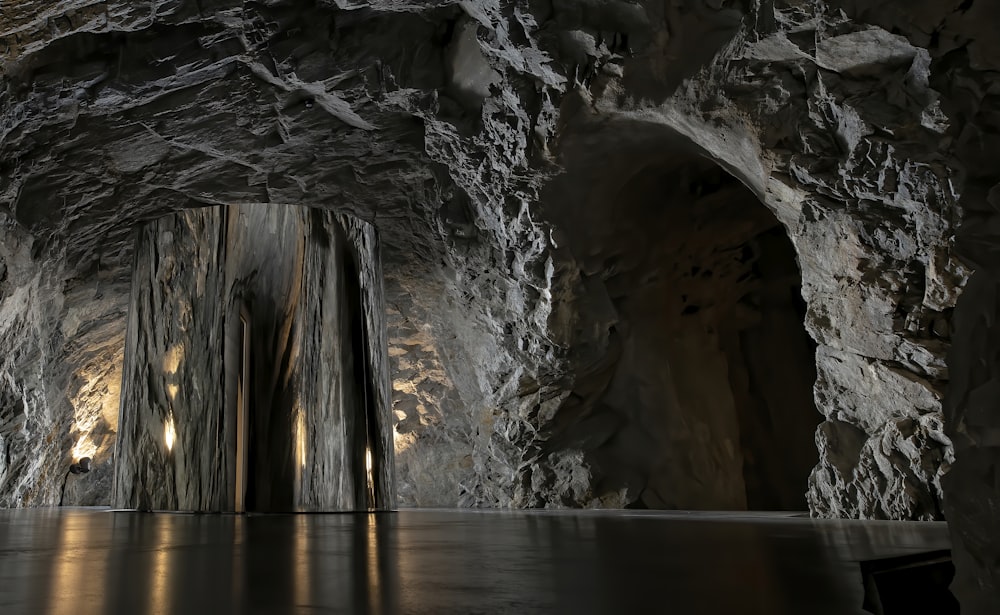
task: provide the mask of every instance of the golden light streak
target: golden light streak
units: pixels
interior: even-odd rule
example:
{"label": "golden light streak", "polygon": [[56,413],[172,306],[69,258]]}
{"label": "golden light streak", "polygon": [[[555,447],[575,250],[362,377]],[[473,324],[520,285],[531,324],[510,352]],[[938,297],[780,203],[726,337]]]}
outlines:
{"label": "golden light streak", "polygon": [[176,344],[168,350],[163,359],[163,369],[165,373],[169,375],[176,374],[184,357],[185,349],[183,344]]}
{"label": "golden light streak", "polygon": [[150,606],[149,613],[164,614],[172,612],[172,596],[169,590],[171,578],[170,546],[173,536],[172,520],[168,518],[160,518],[156,534],[156,549],[153,555],[152,566],[150,572]]}
{"label": "golden light streak", "polygon": [[394,450],[395,454],[398,455],[404,452],[410,448],[415,444],[416,438],[415,434],[411,433],[402,434],[395,430],[393,430]]}
{"label": "golden light streak", "polygon": [[93,443],[89,437],[89,433],[82,434],[73,448],[71,454],[74,462],[86,457],[93,458],[97,452],[97,445]]}
{"label": "golden light streak", "polygon": [[88,549],[92,520],[85,517],[59,517],[57,556],[52,569],[51,578],[52,586],[47,593],[48,607],[44,612],[54,615],[80,615],[80,605],[84,604],[88,606],[87,612],[97,613],[105,612],[105,589],[103,584],[94,582],[94,578],[103,579],[107,571],[107,560],[99,556],[95,557],[93,550]]}
{"label": "golden light streak", "polygon": [[312,572],[309,549],[310,545],[308,530],[307,518],[299,515],[296,519],[296,525],[294,543],[294,569],[295,573],[293,577],[294,586],[295,604],[297,609],[309,609],[312,605],[312,597],[311,576]]}
{"label": "golden light streak", "polygon": [[296,434],[297,444],[298,460],[301,468],[305,468],[306,462],[306,443],[305,420],[304,413],[300,408],[297,414]]}
{"label": "golden light streak", "polygon": [[306,438],[305,415],[303,410],[296,403],[295,414],[295,452],[298,464],[295,468],[295,472],[294,495],[297,506],[303,506],[303,494],[306,489],[305,481],[308,475],[306,471]]}
{"label": "golden light streak", "polygon": [[176,433],[173,415],[170,413],[165,423],[164,434],[165,442],[168,452],[171,452],[176,439]]}
{"label": "golden light streak", "polygon": [[378,534],[376,526],[376,518],[372,515],[368,514],[366,549],[368,604],[372,608],[372,612],[379,613],[383,612],[382,596],[383,594],[382,581],[380,573],[379,562]]}
{"label": "golden light streak", "polygon": [[366,485],[368,493],[368,498],[370,509],[376,508],[378,504],[376,501],[375,492],[375,481],[373,475],[373,465],[372,452],[370,447],[366,447],[366,476],[367,480]]}

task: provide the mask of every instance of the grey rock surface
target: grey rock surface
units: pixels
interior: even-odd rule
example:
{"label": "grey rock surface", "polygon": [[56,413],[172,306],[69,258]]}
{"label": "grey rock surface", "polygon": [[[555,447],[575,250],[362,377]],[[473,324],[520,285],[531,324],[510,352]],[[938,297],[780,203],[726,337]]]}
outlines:
{"label": "grey rock surface", "polygon": [[[370,225],[328,212],[292,206],[276,207],[259,204],[194,210],[163,217],[142,227],[138,235],[126,344],[120,430],[116,452],[114,506],[139,509],[214,511],[235,510],[237,490],[245,494],[246,511],[331,511],[394,507],[393,467],[386,354],[375,349],[386,348],[376,235]],[[239,470],[242,438],[247,447],[246,470]],[[242,437],[237,416],[244,412],[247,417]],[[366,469],[368,451],[372,459],[371,471]]]}
{"label": "grey rock surface", "polygon": [[[129,282],[127,273],[95,263],[93,269],[80,272],[61,257],[39,252],[35,239],[9,223],[0,232],[0,255],[3,296],[0,308],[2,378],[0,388],[0,506],[9,507],[107,503],[110,493],[109,477],[115,441],[124,343],[124,328]],[[93,470],[90,474],[70,475],[70,465],[85,457],[93,458]]]}
{"label": "grey rock surface", "polygon": [[[579,418],[584,438],[559,438],[580,388],[594,387],[595,365],[612,374],[623,364],[609,343],[608,328],[626,329],[635,316],[607,301],[611,241],[575,236],[569,226],[591,206],[565,196],[567,183],[584,193],[621,180],[615,161],[629,157],[634,170],[662,164],[664,151],[684,144],[685,156],[710,160],[740,181],[773,213],[795,248],[808,333],[815,343],[818,462],[803,490],[814,515],[926,519],[948,514],[959,549],[959,583],[969,602],[996,593],[996,409],[969,396],[991,381],[995,267],[999,49],[994,2],[803,0],[645,2],[368,1],[36,2],[6,2],[0,20],[3,84],[0,100],[0,204],[5,209],[0,435],[9,455],[0,457],[0,502],[13,506],[58,502],[77,431],[75,375],[88,363],[110,367],[122,346],[132,227],[180,208],[230,203],[299,204],[350,212],[377,225],[382,239],[400,498],[403,504],[485,506],[621,506],[635,503],[652,474],[648,455],[637,465],[601,462],[593,453],[630,429],[610,411]],[[960,346],[952,350],[952,312],[974,265],[981,290],[958,307]],[[671,202],[667,193],[609,197],[608,211]],[[654,416],[662,399],[629,410]],[[963,258],[956,258],[956,234],[963,219]],[[953,384],[947,416],[940,409],[949,380]],[[82,416],[97,417],[99,401],[88,401]],[[106,304],[92,300],[100,281]],[[626,286],[622,300],[640,295]]]}

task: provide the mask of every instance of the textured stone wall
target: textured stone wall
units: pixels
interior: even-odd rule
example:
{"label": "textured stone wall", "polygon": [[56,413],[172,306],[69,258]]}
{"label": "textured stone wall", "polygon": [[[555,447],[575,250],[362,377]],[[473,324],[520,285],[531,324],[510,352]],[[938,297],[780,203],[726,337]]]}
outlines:
{"label": "textured stone wall", "polygon": [[[80,287],[95,286],[96,271],[121,273],[132,225],[181,208],[224,203],[296,203],[352,212],[376,225],[383,240],[400,485],[404,503],[482,506],[621,505],[630,498],[601,476],[578,444],[550,445],[558,410],[589,372],[578,350],[603,347],[609,317],[583,312],[585,258],[560,250],[559,202],[547,192],[583,153],[611,162],[641,141],[653,157],[662,144],[687,141],[691,155],[708,158],[744,183],[781,223],[797,251],[808,332],[817,344],[815,403],[823,418],[814,438],[819,459],[806,493],[815,515],[929,519],[947,511],[963,554],[958,573],[968,596],[987,594],[995,559],[995,463],[988,408],[970,423],[966,397],[992,377],[945,361],[952,338],[952,311],[971,270],[955,257],[955,233],[964,215],[971,235],[965,250],[991,251],[997,60],[994,2],[958,0],[591,1],[349,2],[105,2],[5,2],[0,24],[3,73],[0,98],[0,200],[8,226],[33,247],[12,257],[24,273],[3,295],[12,322],[41,336],[3,336],[5,356],[32,356],[66,374],[78,369],[77,354],[59,354],[62,312],[35,310],[16,293],[37,275],[55,296],[80,265]],[[57,494],[58,474],[30,464],[3,485],[2,498],[30,483]],[[14,399],[48,381],[16,364],[3,368]],[[992,312],[988,292],[969,302],[967,331],[986,331]],[[36,447],[49,433],[15,421],[4,433]],[[940,398],[957,373],[964,373],[952,409],[944,422]],[[588,186],[612,171],[598,164],[570,181]],[[69,404],[46,409],[68,431]],[[942,494],[941,479],[953,462],[953,496]],[[991,361],[989,344],[957,354]],[[74,296],[73,310],[89,303],[86,293]],[[977,257],[976,267],[988,272],[991,260]],[[2,416],[19,416],[16,402]]]}
{"label": "textured stone wall", "polygon": [[[941,514],[940,478],[953,456],[940,416],[951,309],[968,272],[953,256],[951,239],[957,219],[956,170],[938,153],[948,138],[946,119],[930,86],[927,52],[886,30],[855,22],[846,13],[805,3],[758,6],[742,17],[733,9],[693,4],[666,15],[657,7],[604,3],[602,9],[575,11],[566,6],[503,17],[485,7],[480,14],[482,50],[502,76],[497,96],[483,101],[483,129],[466,140],[438,115],[422,110],[430,155],[448,166],[453,178],[472,198],[450,197],[442,224],[429,227],[450,245],[443,267],[409,265],[396,275],[402,321],[423,336],[414,362],[450,356],[472,358],[475,368],[443,361],[440,376],[396,382],[402,398],[438,401],[425,415],[444,417],[417,437],[454,444],[448,468],[483,492],[457,487],[452,496],[484,505],[548,503],[602,505],[590,464],[575,446],[556,451],[548,444],[555,412],[575,380],[588,373],[578,349],[605,344],[602,317],[578,312],[586,289],[574,282],[589,265],[560,253],[559,201],[540,189],[559,166],[573,177],[565,183],[589,186],[615,175],[614,167],[600,164],[642,144],[631,163],[641,166],[670,143],[687,140],[690,153],[710,158],[740,179],[776,214],[796,246],[808,308],[806,324],[818,347],[816,406],[826,418],[815,438],[821,457],[808,490],[811,507],[819,515],[933,519]],[[501,334],[500,351],[481,352],[483,331]],[[581,154],[595,157],[593,166],[573,175],[573,163]],[[512,57],[526,58],[529,47],[543,54],[543,62],[511,62]],[[536,96],[521,86],[524,77],[546,84]],[[499,259],[483,251],[491,237],[507,255]],[[468,167],[480,146],[489,163]],[[526,297],[533,310],[509,321]],[[665,27],[683,35],[658,39],[653,33]],[[487,315],[481,322],[468,318],[461,306]],[[440,486],[416,484],[406,490],[437,492]],[[865,99],[874,82],[887,95]],[[519,282],[513,289],[502,271],[512,271]],[[530,325],[544,318],[543,337]],[[452,393],[440,391],[442,381],[452,383]],[[451,296],[438,302],[440,288]]]}
{"label": "textured stone wall", "polygon": [[233,510],[236,485],[238,391],[242,359],[242,317],[246,321],[249,370],[245,391],[249,400],[247,508],[251,510],[334,510],[367,509],[366,442],[370,437],[381,507],[393,507],[392,468],[384,362],[380,274],[376,238],[369,226],[346,218],[340,223],[333,214],[288,206],[253,205],[201,209],[161,218],[143,228],[137,241],[122,398],[121,429],[117,448],[115,506],[172,510]]}
{"label": "textured stone wall", "polygon": [[[818,344],[816,407],[828,418],[816,434],[821,460],[812,478],[809,499],[817,514],[899,518],[929,518],[940,514],[939,478],[950,455],[950,444],[942,431],[940,413],[945,343],[927,326],[954,300],[963,269],[948,253],[950,210],[948,168],[911,161],[902,150],[876,164],[873,152],[886,142],[866,126],[863,130],[809,124],[815,113],[863,113],[828,92],[854,87],[849,67],[829,70],[787,48],[784,57],[771,47],[787,36],[782,28],[799,28],[812,46],[840,35],[802,22],[803,6],[774,13],[783,20],[768,30],[739,33],[710,68],[659,106],[644,104],[630,110],[618,91],[598,74],[575,120],[583,142],[573,150],[614,151],[657,138],[668,144],[672,128],[746,182],[783,222],[798,252],[808,310],[805,324]],[[852,60],[876,67],[884,87],[920,87],[908,76],[919,53],[901,42],[911,55],[907,63],[881,66],[881,55]],[[900,126],[919,126],[931,142],[936,133],[914,121],[925,111],[911,98],[902,98],[893,115],[866,121],[890,120]],[[914,183],[920,188],[886,191],[877,185],[888,172],[898,184]],[[853,130],[854,143],[839,147],[837,130]],[[570,147],[571,121],[563,113],[566,128],[559,142]],[[754,97],[744,95],[739,83],[754,82]],[[871,400],[851,396],[847,391],[875,392]],[[836,15],[812,14],[823,23],[837,20]],[[841,16],[845,31],[857,27]],[[616,128],[595,131],[602,121]],[[827,90],[823,83],[833,80],[839,87]],[[785,113],[780,126],[771,116]],[[910,206],[917,214],[896,213]]]}
{"label": "textured stone wall", "polygon": [[[597,122],[674,140],[679,134],[750,186],[781,220],[799,251],[811,333],[820,344],[818,407],[828,418],[817,435],[821,455],[810,498],[820,514],[925,518],[939,514],[938,477],[952,454],[936,413],[943,385],[948,313],[966,273],[949,255],[958,177],[946,158],[949,124],[930,81],[932,56],[917,43],[868,24],[858,6],[847,13],[806,2],[732,6],[694,2],[669,9],[655,5],[603,2],[591,6],[471,4],[349,11],[290,2],[255,7],[175,5],[142,8],[107,3],[103,12],[66,1],[45,14],[66,16],[54,32],[31,7],[5,13],[5,37],[26,42],[9,46],[3,106],[4,196],[14,219],[42,242],[67,240],[85,261],[123,240],[134,220],[193,204],[269,201],[347,208],[377,222],[385,239],[390,285],[411,297],[393,297],[439,358],[448,392],[434,393],[435,379],[416,395],[442,401],[427,413],[455,417],[428,431],[428,442],[454,442],[452,501],[482,505],[528,504],[535,472],[580,482],[581,503],[603,495],[589,492],[589,468],[573,449],[543,452],[552,413],[583,371],[567,349],[601,341],[575,338],[578,263],[560,261],[550,201],[540,190],[582,149],[612,153],[628,145],[618,138],[573,139]],[[437,482],[421,480],[404,489],[437,491]],[[879,394],[871,401],[840,393],[860,389]],[[876,82],[886,96],[866,97]]]}
{"label": "textured stone wall", "polygon": [[[84,263],[77,268],[49,252],[18,227],[8,224],[0,231],[0,402],[0,507],[106,504],[110,491],[124,338],[123,325],[127,302],[128,276],[113,267],[102,270],[100,263]],[[70,474],[70,465],[88,456],[93,460],[90,474]]]}

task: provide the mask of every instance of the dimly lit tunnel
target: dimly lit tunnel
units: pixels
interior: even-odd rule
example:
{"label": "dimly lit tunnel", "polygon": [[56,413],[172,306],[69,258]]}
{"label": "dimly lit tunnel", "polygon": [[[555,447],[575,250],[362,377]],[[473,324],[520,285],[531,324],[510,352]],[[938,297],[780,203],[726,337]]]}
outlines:
{"label": "dimly lit tunnel", "polygon": [[1000,224],[1000,57],[995,34],[1000,2],[654,0],[174,0],[163,2],[0,0],[0,612],[16,613],[521,613],[892,614],[1000,613],[998,486],[1000,471]]}
{"label": "dimly lit tunnel", "polygon": [[601,184],[581,187],[581,200],[556,212],[557,224],[565,233],[565,244],[580,269],[580,284],[585,290],[584,324],[606,332],[593,354],[584,358],[572,393],[556,414],[549,447],[580,446],[601,477],[599,486],[609,492],[626,486],[630,508],[737,510],[804,510],[808,476],[817,461],[813,434],[821,418],[814,405],[815,345],[804,329],[805,310],[795,249],[778,220],[745,186],[706,157],[676,154],[656,157],[621,174],[609,173]]}

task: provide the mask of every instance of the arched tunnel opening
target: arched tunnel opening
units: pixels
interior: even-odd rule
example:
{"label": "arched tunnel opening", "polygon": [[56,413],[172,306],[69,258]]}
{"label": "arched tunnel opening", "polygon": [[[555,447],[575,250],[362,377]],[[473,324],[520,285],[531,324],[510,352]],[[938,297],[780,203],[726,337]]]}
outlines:
{"label": "arched tunnel opening", "polygon": [[815,344],[804,329],[805,308],[795,248],[774,214],[743,184],[714,163],[699,156],[675,156],[631,167],[637,171],[597,182],[570,215],[556,219],[580,269],[581,300],[576,361],[581,366],[573,391],[555,416],[550,449],[582,448],[596,476],[595,492],[623,490],[628,507],[667,509],[761,510],[806,510],[807,477],[818,460],[813,437],[821,417],[814,403]]}

